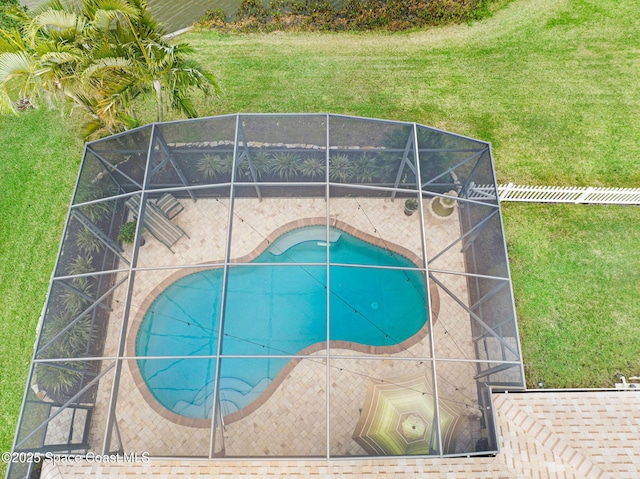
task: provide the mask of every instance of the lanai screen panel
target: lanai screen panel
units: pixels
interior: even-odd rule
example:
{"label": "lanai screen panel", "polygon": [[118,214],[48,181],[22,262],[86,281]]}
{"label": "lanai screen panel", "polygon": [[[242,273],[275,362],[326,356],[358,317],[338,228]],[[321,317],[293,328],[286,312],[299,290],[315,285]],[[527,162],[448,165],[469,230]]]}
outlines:
{"label": "lanai screen panel", "polygon": [[[87,144],[42,320],[13,450],[72,454],[147,453],[160,457],[298,457],[449,456],[497,453],[489,388],[522,389],[524,384],[512,290],[497,194],[468,198],[476,185],[496,185],[489,144],[416,124],[334,115],[240,114],[152,125]],[[123,242],[121,226],[135,222],[134,242]],[[14,466],[10,478],[29,472]]]}

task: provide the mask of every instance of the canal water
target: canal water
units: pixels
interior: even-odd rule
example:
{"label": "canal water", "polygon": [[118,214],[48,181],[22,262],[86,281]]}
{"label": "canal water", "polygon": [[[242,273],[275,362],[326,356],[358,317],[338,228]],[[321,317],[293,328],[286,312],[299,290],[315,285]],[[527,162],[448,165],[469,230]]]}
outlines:
{"label": "canal water", "polygon": [[[236,12],[241,0],[148,0],[148,4],[149,8],[156,18],[165,25],[167,33],[172,32],[191,25],[193,21],[198,20],[203,17],[206,10],[222,9],[226,12],[228,16],[235,16]],[[31,9],[35,8],[44,3],[44,0],[22,0],[21,2]]]}

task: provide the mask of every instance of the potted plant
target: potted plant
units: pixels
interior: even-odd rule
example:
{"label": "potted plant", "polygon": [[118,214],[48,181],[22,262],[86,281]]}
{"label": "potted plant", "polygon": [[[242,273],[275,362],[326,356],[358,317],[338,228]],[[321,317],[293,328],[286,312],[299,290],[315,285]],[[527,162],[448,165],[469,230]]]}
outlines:
{"label": "potted plant", "polygon": [[[129,222],[122,224],[119,231],[118,238],[121,241],[126,244],[133,244],[135,237],[135,233],[136,229],[137,221],[129,221]],[[143,237],[140,242],[140,246],[142,246],[146,243]]]}
{"label": "potted plant", "polygon": [[418,201],[414,198],[410,198],[405,201],[404,207],[404,211],[405,215],[410,216],[418,209]]}
{"label": "potted plant", "polygon": [[452,190],[447,192],[444,197],[433,197],[429,202],[429,206],[428,210],[432,218],[436,224],[441,222],[452,216],[455,210],[457,203],[456,199],[457,195],[456,191]]}

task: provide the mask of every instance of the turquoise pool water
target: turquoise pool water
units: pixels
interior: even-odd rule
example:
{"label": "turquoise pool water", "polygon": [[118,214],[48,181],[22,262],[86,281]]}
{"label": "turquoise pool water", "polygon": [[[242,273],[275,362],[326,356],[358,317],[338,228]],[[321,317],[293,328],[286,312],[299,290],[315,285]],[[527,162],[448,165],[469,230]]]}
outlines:
{"label": "turquoise pool water", "polygon": [[[248,266],[233,266],[229,268],[219,390],[221,409],[225,416],[247,406],[260,395],[291,358],[250,358],[241,356],[294,355],[309,346],[327,340],[327,282],[326,265],[300,265],[296,263],[325,263],[327,251],[325,227],[304,227],[283,235]],[[426,322],[426,280],[420,272],[408,270],[336,266],[330,267],[330,339],[375,346],[387,346],[397,344],[416,334]],[[157,297],[142,321],[136,341],[136,355],[141,356],[200,356],[217,354],[223,270],[219,268],[192,274],[178,280]],[[177,414],[193,418],[207,418],[211,416],[216,359],[138,359],[140,371],[149,389],[161,404]],[[398,267],[416,267],[407,258],[363,241],[337,229],[330,229],[330,262],[335,263]],[[287,263],[275,267],[272,263]]]}

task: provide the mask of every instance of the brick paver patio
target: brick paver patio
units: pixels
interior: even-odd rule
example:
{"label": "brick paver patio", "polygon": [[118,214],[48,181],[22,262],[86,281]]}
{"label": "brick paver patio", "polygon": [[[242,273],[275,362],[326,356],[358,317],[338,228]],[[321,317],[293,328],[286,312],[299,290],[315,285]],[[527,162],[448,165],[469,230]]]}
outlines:
{"label": "brick paver patio", "polygon": [[[253,199],[236,199],[234,206],[231,258],[246,258],[278,228],[303,218],[318,218],[326,216],[328,207],[331,222],[349,226],[383,244],[401,245],[418,258],[423,254],[419,215],[407,216],[403,213],[404,201],[375,198],[336,198],[326,202],[321,198],[270,198],[259,202]],[[326,410],[325,350],[315,353],[320,361],[306,360],[300,362],[266,402],[247,417],[225,426],[225,451],[228,456],[293,456],[315,451],[322,457],[326,452],[326,416],[316,412]],[[167,420],[150,405],[148,390],[132,374],[135,360],[124,362],[118,393],[116,412],[118,431],[126,451],[147,451],[153,455],[173,456],[192,455],[208,456],[210,430],[194,428]],[[219,262],[224,258],[229,200],[200,199],[195,203],[185,198],[183,212],[173,220],[189,234],[173,246],[174,255],[147,233],[145,246],[140,249],[138,268],[161,265],[166,267]],[[330,370],[332,385],[330,401],[333,410],[331,418],[332,455],[360,455],[365,452],[351,438],[357,422],[367,385],[366,377],[391,377],[406,374],[410,364],[388,361],[378,370],[372,370],[374,362],[350,361],[347,368],[339,368],[339,360],[333,360]],[[448,294],[440,293],[438,308],[440,312],[433,326],[436,339],[436,356],[443,358],[475,358],[467,314]],[[129,324],[129,333],[149,305],[153,289],[163,288],[176,269],[137,271]],[[475,366],[463,363],[462,367],[441,367],[447,374],[447,382],[441,385],[441,394],[462,404],[475,395],[473,390]],[[426,250],[430,256],[442,250],[461,234],[456,214],[447,222],[432,224],[426,215]],[[91,434],[90,444],[101,445],[112,383],[109,377],[101,381]],[[104,356],[116,355],[125,289],[121,286],[114,299],[114,311]],[[452,248],[438,260],[438,268],[464,272],[464,260],[459,248]],[[429,335],[396,355],[405,357],[431,357]],[[448,285],[463,301],[467,302],[466,283],[463,276],[452,276]],[[467,451],[480,436],[479,426],[468,426],[461,436]],[[478,413],[470,403],[460,412],[471,417]],[[133,355],[135,334],[129,334],[127,354]],[[354,355],[353,351],[332,348],[332,355]],[[300,434],[304,430],[304,440],[292,445],[291,438]]]}

